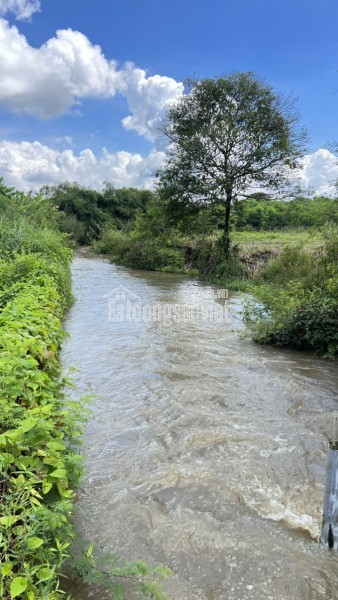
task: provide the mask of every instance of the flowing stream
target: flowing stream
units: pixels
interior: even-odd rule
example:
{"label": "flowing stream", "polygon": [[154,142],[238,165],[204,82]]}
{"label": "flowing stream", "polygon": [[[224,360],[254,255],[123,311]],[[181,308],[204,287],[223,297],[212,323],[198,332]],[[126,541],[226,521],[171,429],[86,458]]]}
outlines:
{"label": "flowing stream", "polygon": [[[338,599],[338,557],[317,544],[321,524],[327,445],[333,422],[332,413],[337,410],[337,365],[308,354],[255,345],[246,335],[240,312],[242,301],[241,294],[233,294],[226,304],[227,319],[169,319],[165,322],[143,318],[108,320],[108,309],[118,287],[117,304],[130,300],[163,307],[163,312],[168,316],[173,305],[223,309],[224,299],[207,297],[218,289],[181,275],[127,270],[100,258],[78,256],[73,265],[74,289],[77,298],[65,326],[71,336],[64,342],[63,363],[66,373],[73,366],[79,370],[70,374],[78,386],[73,396],[79,397],[89,392],[94,395],[92,413],[84,435],[86,477],[78,496],[77,519],[82,534],[108,551],[119,554],[126,560],[142,559],[152,565],[164,564],[175,573],[165,586],[170,600],[301,600]],[[92,598],[103,600],[96,592],[74,584],[72,592],[77,600]]]}

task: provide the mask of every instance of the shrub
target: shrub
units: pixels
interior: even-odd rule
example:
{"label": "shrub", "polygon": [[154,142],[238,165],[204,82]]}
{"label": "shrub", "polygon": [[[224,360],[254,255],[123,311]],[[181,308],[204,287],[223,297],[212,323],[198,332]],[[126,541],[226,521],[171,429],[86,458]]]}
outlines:
{"label": "shrub", "polygon": [[258,279],[264,282],[269,282],[276,285],[285,285],[292,280],[301,280],[305,282],[312,278],[315,266],[315,258],[314,253],[309,250],[305,249],[300,245],[296,246],[287,246],[277,258],[271,260],[266,267],[262,271]]}
{"label": "shrub", "polygon": [[247,270],[245,265],[239,259],[238,254],[234,249],[229,256],[225,256],[225,247],[223,237],[215,240],[210,238],[198,240],[194,250],[195,259],[196,265],[200,274],[210,280],[226,282],[230,282],[235,279],[244,279],[247,275]]}
{"label": "shrub", "polygon": [[111,229],[106,231],[100,240],[94,244],[94,249],[98,252],[111,254],[113,260],[119,264],[125,265],[136,269],[182,271],[185,267],[185,253],[183,248],[176,247],[170,244],[166,238],[159,237],[152,239],[148,239],[140,238],[136,235],[124,233],[115,229]]}
{"label": "shrub", "polygon": [[[326,231],[324,245],[312,256],[300,248],[288,249],[263,272],[258,286],[254,287],[254,294],[258,302],[250,302],[246,308],[246,317],[252,324],[255,339],[260,342],[315,351],[319,354],[332,358],[338,355],[338,227],[331,227]],[[260,284],[265,279],[270,283]]]}

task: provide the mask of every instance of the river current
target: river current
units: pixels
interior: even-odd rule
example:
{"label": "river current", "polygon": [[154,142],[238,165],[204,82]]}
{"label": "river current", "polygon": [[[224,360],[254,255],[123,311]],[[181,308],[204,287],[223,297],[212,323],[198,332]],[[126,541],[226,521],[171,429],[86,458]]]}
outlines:
{"label": "river current", "polygon": [[[232,293],[227,301],[217,289],[182,275],[134,271],[118,267],[99,257],[78,256],[74,259],[73,274],[76,301],[65,324],[70,337],[65,340],[62,357],[64,369],[76,383],[75,397],[92,394],[92,413],[84,434],[86,476],[78,495],[76,521],[84,537],[127,560],[141,559],[154,566],[162,563],[174,571],[165,588],[170,600],[338,600],[338,557],[317,544],[321,525],[327,447],[337,403],[338,366],[309,354],[260,346],[251,341],[241,318],[242,295]],[[72,591],[76,599],[98,598],[97,592],[74,584]],[[182,309],[193,306],[213,318],[182,318]],[[139,303],[148,305],[148,312],[121,313],[128,303],[134,308]],[[149,318],[149,306],[161,307],[166,319]],[[174,319],[170,307],[177,307]]]}

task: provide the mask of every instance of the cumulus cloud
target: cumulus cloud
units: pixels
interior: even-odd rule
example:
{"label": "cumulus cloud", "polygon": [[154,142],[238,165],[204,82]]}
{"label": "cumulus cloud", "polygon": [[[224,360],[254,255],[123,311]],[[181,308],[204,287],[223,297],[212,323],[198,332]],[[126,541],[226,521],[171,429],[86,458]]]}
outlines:
{"label": "cumulus cloud", "polygon": [[87,37],[78,31],[68,30],[59,30],[56,35],[39,48],[32,47],[18,29],[2,19],[0,23],[0,103],[12,111],[30,114],[43,118],[58,116],[66,113],[83,98],[90,97],[104,98],[111,97],[118,92],[125,96],[129,108],[132,114],[123,119],[124,126],[151,140],[156,136],[155,130],[163,110],[183,92],[183,85],[171,78],[158,75],[147,77],[146,72],[129,63],[123,68],[119,70],[116,62],[106,59],[99,46],[92,44]]}
{"label": "cumulus cloud", "polygon": [[6,20],[0,20],[0,46],[2,58],[0,65],[0,102],[13,111],[29,113],[44,118],[63,114],[68,111],[78,98],[88,96],[106,96],[115,94],[114,83],[114,65],[107,62],[98,46],[93,46],[83,34],[69,30],[58,31],[56,36],[38,49],[31,47],[24,36],[20,34],[16,27],[10,27]]}
{"label": "cumulus cloud", "polygon": [[305,189],[306,188],[312,188],[317,195],[332,195],[335,191],[333,182],[338,179],[338,169],[337,156],[328,150],[324,149],[319,149],[313,153],[305,155],[302,160],[303,168],[300,172],[299,177]]}
{"label": "cumulus cloud", "polygon": [[76,181],[82,185],[100,190],[106,180],[116,187],[143,187],[149,189],[153,188],[154,180],[153,174],[160,166],[164,159],[164,153],[154,151],[144,158],[140,154],[121,151],[113,154],[104,149],[101,155],[97,156],[89,149],[85,149],[77,155],[70,149],[60,151],[38,142],[20,142],[0,141],[0,176],[4,178],[7,185],[13,186],[23,191],[38,191],[42,185],[56,185],[65,181]]}
{"label": "cumulus cloud", "polygon": [[40,11],[40,0],[0,0],[0,15],[3,16],[9,13],[13,13],[17,20],[30,20],[33,14]]}
{"label": "cumulus cloud", "polygon": [[183,92],[183,84],[178,82],[171,78],[158,75],[147,77],[145,71],[135,67],[132,63],[128,63],[120,75],[120,92],[126,97],[129,108],[132,114],[124,118],[123,123],[126,129],[134,130],[139,134],[151,140],[155,138],[160,120],[164,112]]}
{"label": "cumulus cloud", "polygon": [[[10,26],[6,20],[0,18],[0,103],[11,111],[46,118],[63,115],[72,110],[85,98],[110,98],[119,93],[125,98],[129,112],[122,121],[125,128],[134,131],[151,141],[155,141],[159,122],[164,112],[183,92],[183,84],[171,78],[156,74],[150,76],[132,63],[128,63],[120,69],[115,61],[106,59],[99,46],[94,44],[82,33],[69,29],[60,31],[39,48],[33,48],[15,26]],[[152,174],[162,163],[165,154],[154,150],[146,157],[122,151],[112,154],[104,151],[98,158],[89,148],[76,155],[71,148],[72,138],[62,138],[63,147],[67,144],[70,148],[57,150],[41,143],[0,141],[0,173],[8,183],[26,191],[31,189],[36,190],[43,184],[56,184],[66,180],[75,181],[94,188],[100,188],[106,179],[117,186],[152,186]],[[335,155],[327,150],[321,149],[304,157],[300,178],[304,188],[313,188],[318,193],[328,194],[332,192],[331,182],[338,177],[338,172]],[[0,14],[4,14],[10,10],[19,18],[29,18],[40,6],[38,0],[0,0]]]}
{"label": "cumulus cloud", "polygon": [[[76,181],[81,184],[98,190],[102,189],[103,183],[108,180],[116,187],[142,187],[150,189],[154,186],[154,173],[163,163],[165,159],[165,153],[154,150],[144,157],[139,154],[122,151],[111,153],[104,149],[99,156],[95,155],[91,149],[87,148],[77,154],[70,148],[59,150],[36,141],[32,142],[24,141],[20,142],[0,141],[0,177],[4,177],[6,184],[14,186],[23,191],[38,191],[42,185],[54,185],[67,181]],[[320,149],[315,152],[304,157],[304,168],[300,175],[304,189],[313,188],[317,194],[331,194],[335,192],[331,182],[338,177],[337,157],[326,149]],[[61,139],[66,140],[67,136]]]}

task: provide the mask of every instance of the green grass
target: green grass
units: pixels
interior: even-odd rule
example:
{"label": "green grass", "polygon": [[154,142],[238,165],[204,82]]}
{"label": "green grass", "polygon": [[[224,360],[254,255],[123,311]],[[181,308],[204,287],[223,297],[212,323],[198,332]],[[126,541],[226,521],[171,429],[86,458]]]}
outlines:
{"label": "green grass", "polygon": [[321,243],[322,235],[318,230],[304,229],[298,230],[264,231],[237,231],[232,234],[232,243],[239,246],[240,252],[251,252],[267,250],[272,250],[281,251],[285,246],[292,245],[298,245],[303,244],[315,247]]}

